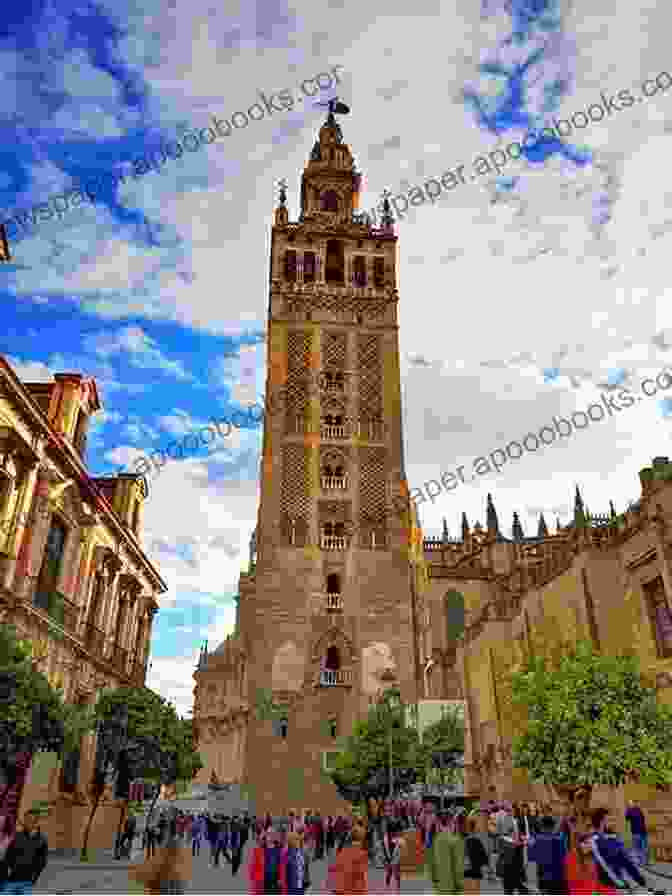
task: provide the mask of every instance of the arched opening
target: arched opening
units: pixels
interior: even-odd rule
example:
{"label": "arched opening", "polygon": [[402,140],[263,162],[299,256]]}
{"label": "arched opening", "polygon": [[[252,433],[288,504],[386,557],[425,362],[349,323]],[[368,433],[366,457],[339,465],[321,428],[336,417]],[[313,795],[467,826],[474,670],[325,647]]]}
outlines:
{"label": "arched opening", "polygon": [[336,573],[332,573],[327,576],[327,594],[341,594],[340,576]]}
{"label": "arched opening", "polygon": [[444,597],[446,626],[448,643],[451,643],[458,639],[464,632],[465,628],[465,600],[464,596],[461,592],[454,590],[449,590]]}
{"label": "arched opening", "polygon": [[327,241],[326,253],[325,278],[327,283],[337,283],[344,284],[345,280],[345,270],[344,249],[342,241],[333,239]]}
{"label": "arched opening", "polygon": [[332,671],[336,671],[340,670],[341,666],[340,652],[336,645],[332,645],[327,649],[325,661],[325,669]]}
{"label": "arched opening", "polygon": [[321,197],[321,207],[322,211],[331,212],[338,212],[339,208],[339,198],[337,192],[332,190],[328,190],[323,193]]}

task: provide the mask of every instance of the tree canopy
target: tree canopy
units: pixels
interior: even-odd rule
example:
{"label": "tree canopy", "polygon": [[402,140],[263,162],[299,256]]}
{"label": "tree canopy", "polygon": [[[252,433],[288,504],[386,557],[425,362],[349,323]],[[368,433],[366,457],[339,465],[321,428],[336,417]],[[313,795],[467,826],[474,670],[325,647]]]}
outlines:
{"label": "tree canopy", "polygon": [[596,653],[590,643],[582,642],[576,645],[565,645],[563,654],[556,652],[553,657],[530,654],[520,669],[511,675],[511,694],[514,705],[524,712],[524,731],[513,743],[513,763],[527,771],[533,780],[570,789],[600,785],[617,786],[628,781],[637,781],[651,786],[664,787],[672,784],[672,752],[668,749],[672,738],[672,708],[657,703],[655,689],[644,681],[637,657],[629,653],[616,656]]}
{"label": "tree canopy", "polygon": [[[203,765],[200,757],[194,745],[192,720],[179,718],[174,706],[158,694],[146,688],[129,687],[106,691],[101,694],[95,708],[95,716],[100,721],[110,717],[115,706],[126,706],[128,711],[128,735],[130,739],[156,744],[164,755],[175,755],[177,759],[177,778],[190,780]],[[141,776],[150,777],[157,777],[159,770],[155,763],[149,762]]]}

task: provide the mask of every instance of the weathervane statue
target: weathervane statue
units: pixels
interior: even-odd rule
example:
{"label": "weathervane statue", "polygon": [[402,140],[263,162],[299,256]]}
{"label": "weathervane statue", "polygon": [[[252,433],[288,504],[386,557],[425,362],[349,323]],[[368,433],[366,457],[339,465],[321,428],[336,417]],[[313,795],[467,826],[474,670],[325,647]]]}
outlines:
{"label": "weathervane statue", "polygon": [[338,97],[334,97],[326,102],[319,102],[315,105],[328,108],[330,115],[339,114],[348,114],[350,111],[350,107],[340,101]]}

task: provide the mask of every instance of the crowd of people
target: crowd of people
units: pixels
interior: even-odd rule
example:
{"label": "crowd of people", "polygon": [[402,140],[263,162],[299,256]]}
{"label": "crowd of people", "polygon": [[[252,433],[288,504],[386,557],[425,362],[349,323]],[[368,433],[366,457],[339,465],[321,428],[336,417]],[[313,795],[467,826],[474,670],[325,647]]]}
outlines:
{"label": "crowd of people", "polygon": [[[616,893],[628,887],[628,879],[645,888],[648,884],[641,870],[649,864],[646,821],[640,807],[630,803],[626,815],[632,833],[633,847],[630,852],[615,831],[615,820],[607,809],[600,808],[584,814],[554,814],[550,806],[489,801],[468,811],[460,806],[446,807],[440,799],[428,795],[420,800],[369,800],[367,804],[338,817],[311,810],[289,810],[280,817],[250,815],[247,810],[229,815],[210,812],[190,813],[173,809],[150,816],[142,834],[144,861],[129,866],[129,876],[150,893],[185,893],[192,878],[194,858],[207,848],[210,868],[219,868],[222,858],[236,877],[245,861],[245,876],[250,894],[305,894],[312,888],[311,863],[325,859],[328,863],[327,892],[335,894],[368,894],[370,865],[384,871],[385,889],[399,893],[403,877],[430,877],[435,893],[479,892],[483,878],[500,879],[506,894],[528,893],[527,863],[535,863],[538,889],[542,894],[573,894]],[[39,829],[39,817],[30,811],[0,865],[0,893],[29,893],[47,863],[48,843]],[[118,846],[118,854],[129,856],[138,831],[134,820],[129,818]]]}

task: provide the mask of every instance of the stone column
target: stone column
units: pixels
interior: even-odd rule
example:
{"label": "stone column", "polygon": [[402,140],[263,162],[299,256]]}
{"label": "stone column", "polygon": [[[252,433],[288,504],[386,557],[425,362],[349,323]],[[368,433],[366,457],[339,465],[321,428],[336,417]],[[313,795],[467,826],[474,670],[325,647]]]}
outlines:
{"label": "stone column", "polygon": [[665,538],[667,527],[663,509],[660,505],[657,505],[655,512],[650,516],[652,533],[657,549],[657,556],[664,586],[664,592],[668,608],[672,613],[672,570],[670,565],[669,552],[669,548]]}
{"label": "stone column", "polygon": [[[26,525],[22,523],[23,517],[17,515],[17,545],[20,537],[20,547],[18,553],[16,572],[15,589],[22,597],[31,597],[39,574],[50,525],[51,513],[47,512],[36,516],[34,520],[26,519]],[[35,499],[48,502],[52,477],[47,470],[40,468],[37,474],[37,483],[34,489]],[[27,498],[29,492],[26,486],[26,500],[21,502],[21,509],[25,512],[29,507],[30,503]]]}
{"label": "stone column", "polygon": [[13,517],[13,523],[8,533],[6,544],[7,564],[2,573],[1,585],[9,590],[18,583],[18,579],[25,573],[25,569],[19,567],[18,559],[21,546],[24,540],[29,537],[31,522],[29,515],[34,495],[37,489],[39,465],[38,461],[25,465],[21,478],[21,483]]}
{"label": "stone column", "polygon": [[72,600],[72,591],[79,563],[79,559],[81,550],[81,538],[79,530],[75,528],[69,528],[66,540],[64,547],[58,581],[56,586],[56,590],[65,596],[68,600]]}

